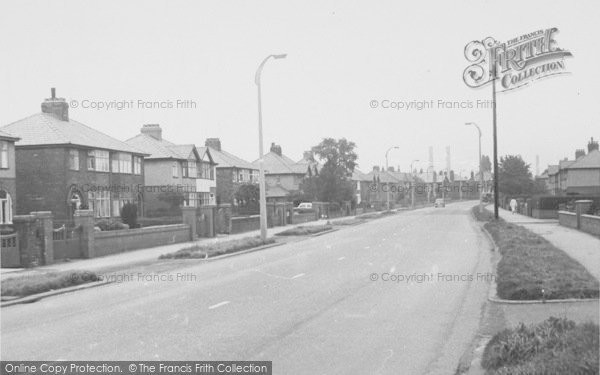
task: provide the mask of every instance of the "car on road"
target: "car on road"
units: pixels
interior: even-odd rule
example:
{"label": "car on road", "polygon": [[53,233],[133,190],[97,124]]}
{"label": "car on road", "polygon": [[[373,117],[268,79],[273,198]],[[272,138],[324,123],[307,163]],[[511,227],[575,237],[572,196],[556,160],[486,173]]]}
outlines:
{"label": "car on road", "polygon": [[440,207],[445,207],[445,202],[443,198],[439,198],[435,200],[434,205],[435,208]]}
{"label": "car on road", "polygon": [[313,207],[312,203],[306,202],[302,202],[304,203],[300,203],[295,209],[294,207],[294,212],[301,213],[313,212]]}

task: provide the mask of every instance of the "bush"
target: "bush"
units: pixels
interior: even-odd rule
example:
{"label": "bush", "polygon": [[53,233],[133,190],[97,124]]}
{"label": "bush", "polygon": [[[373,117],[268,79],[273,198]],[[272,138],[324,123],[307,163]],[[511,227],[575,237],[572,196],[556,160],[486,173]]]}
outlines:
{"label": "bush", "polygon": [[125,229],[129,229],[129,226],[126,224],[124,224],[117,220],[113,219],[102,219],[97,222],[96,225],[98,227],[103,231],[121,230]]}
{"label": "bush", "polygon": [[121,212],[121,218],[122,222],[126,224],[131,228],[137,228],[137,207],[136,205],[131,203],[127,203],[122,207]]}
{"label": "bush", "polygon": [[211,244],[193,245],[179,250],[175,252],[160,255],[159,259],[166,259],[197,258],[204,259],[210,257],[237,252],[269,244],[275,243],[274,238],[268,238],[264,241],[259,238],[261,237],[249,237],[241,239],[232,240]]}
{"label": "bush", "polygon": [[599,358],[598,354],[599,344],[599,328],[597,324],[590,323],[578,324],[563,318],[552,317],[536,325],[526,326],[521,323],[517,328],[505,330],[495,335],[487,344],[482,357],[482,366],[487,370],[486,374],[598,374]]}

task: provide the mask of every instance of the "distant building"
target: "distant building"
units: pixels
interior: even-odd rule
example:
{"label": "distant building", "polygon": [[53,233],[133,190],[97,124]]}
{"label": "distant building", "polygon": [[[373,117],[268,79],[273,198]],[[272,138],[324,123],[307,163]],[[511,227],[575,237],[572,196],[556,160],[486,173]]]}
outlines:
{"label": "distant building", "polygon": [[549,165],[547,172],[548,177],[547,184],[549,193],[553,195],[600,195],[600,153],[597,141],[591,138],[587,146],[588,153],[583,149],[579,149],[575,151],[575,160],[569,160],[566,158],[560,161],[558,165]]}
{"label": "distant building", "polygon": [[15,210],[15,203],[17,198],[16,191],[16,178],[15,155],[15,142],[20,139],[5,132],[0,131],[0,225],[8,224],[12,224],[12,217]]}
{"label": "distant building", "polygon": [[[303,180],[307,177],[318,174],[318,164],[308,163],[303,159],[298,162],[294,161],[282,153],[281,146],[271,143],[270,152],[264,155],[265,180],[266,186],[266,196],[269,201],[286,201],[291,194],[300,191],[300,186]],[[259,168],[259,161],[257,160],[252,163],[256,168]]]}
{"label": "distant building", "polygon": [[168,195],[180,195],[183,199],[182,206],[195,207],[215,204],[216,187],[215,172],[215,164],[210,151],[207,147],[197,147],[193,144],[178,145],[166,140],[162,136],[162,130],[159,124],[146,124],[141,129],[141,133],[136,136],[125,141],[129,145],[143,151],[148,155],[145,159],[144,167],[145,185],[144,191],[145,195],[144,203],[146,216],[158,216],[170,214],[170,210],[179,208],[171,206],[177,201],[169,200]]}
{"label": "distant building", "polygon": [[216,170],[216,199],[218,203],[227,203],[237,205],[235,194],[239,187],[244,184],[251,184],[258,183],[259,171],[257,167],[251,163],[240,158],[222,149],[220,138],[207,138],[204,145],[209,149],[214,161],[217,163]]}
{"label": "distant building", "polygon": [[371,192],[370,189],[373,183],[373,178],[355,168],[352,175],[351,180],[354,184],[355,198],[357,205],[369,205],[370,203]]}
{"label": "distant building", "polygon": [[56,97],[53,88],[51,98],[45,100],[41,106],[42,112],[2,127],[0,130],[21,138],[15,143],[16,153],[16,182],[17,198],[16,211],[20,214],[27,214],[34,211],[52,211],[55,219],[71,219],[75,209],[89,207],[98,219],[119,216],[121,207],[126,203],[142,204],[143,196],[135,188],[144,183],[143,168],[143,160],[144,152],[70,118],[68,112],[69,106],[65,99]]}

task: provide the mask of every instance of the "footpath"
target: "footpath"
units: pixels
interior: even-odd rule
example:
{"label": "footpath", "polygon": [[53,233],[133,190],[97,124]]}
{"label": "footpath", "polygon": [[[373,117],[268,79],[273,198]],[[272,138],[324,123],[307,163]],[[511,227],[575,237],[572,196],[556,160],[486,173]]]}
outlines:
{"label": "footpath", "polygon": [[[11,277],[40,274],[51,272],[57,272],[81,270],[96,272],[107,272],[125,269],[158,261],[160,255],[173,252],[183,248],[198,244],[203,245],[252,237],[260,235],[260,230],[257,230],[230,235],[220,235],[210,238],[200,238],[195,241],[185,242],[131,251],[100,257],[88,259],[76,259],[66,262],[55,263],[50,265],[27,269],[21,268],[4,268],[0,269],[0,280],[4,280]],[[319,225],[325,225],[328,220],[318,220],[299,224],[276,227],[268,229],[268,235],[271,236],[283,231],[300,226]],[[344,217],[344,219],[350,219],[354,217]]]}
{"label": "footpath", "polygon": [[600,238],[594,236],[590,234],[567,227],[559,225],[558,220],[552,220],[538,219],[518,214],[512,214],[509,210],[499,209],[499,215],[504,221],[523,226],[534,233],[544,238],[558,248],[562,250],[585,267],[596,279],[600,280]]}

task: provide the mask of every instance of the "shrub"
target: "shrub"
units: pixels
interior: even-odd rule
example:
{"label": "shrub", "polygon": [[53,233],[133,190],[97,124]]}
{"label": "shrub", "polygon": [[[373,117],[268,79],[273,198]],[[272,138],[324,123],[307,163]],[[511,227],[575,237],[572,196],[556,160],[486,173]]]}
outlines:
{"label": "shrub", "polygon": [[129,227],[129,226],[120,222],[120,221],[112,219],[102,219],[97,222],[96,225],[98,227],[103,231],[121,230],[130,228]]}
{"label": "shrub", "polygon": [[577,324],[564,318],[551,317],[545,321],[536,325],[526,326],[521,323],[517,328],[505,330],[495,335],[486,346],[482,359],[482,366],[488,370],[487,374],[598,374],[599,326],[593,323]]}
{"label": "shrub", "polygon": [[121,218],[122,222],[130,226],[128,227],[130,228],[137,228],[137,207],[136,205],[131,203],[127,203],[122,207],[121,212]]}

